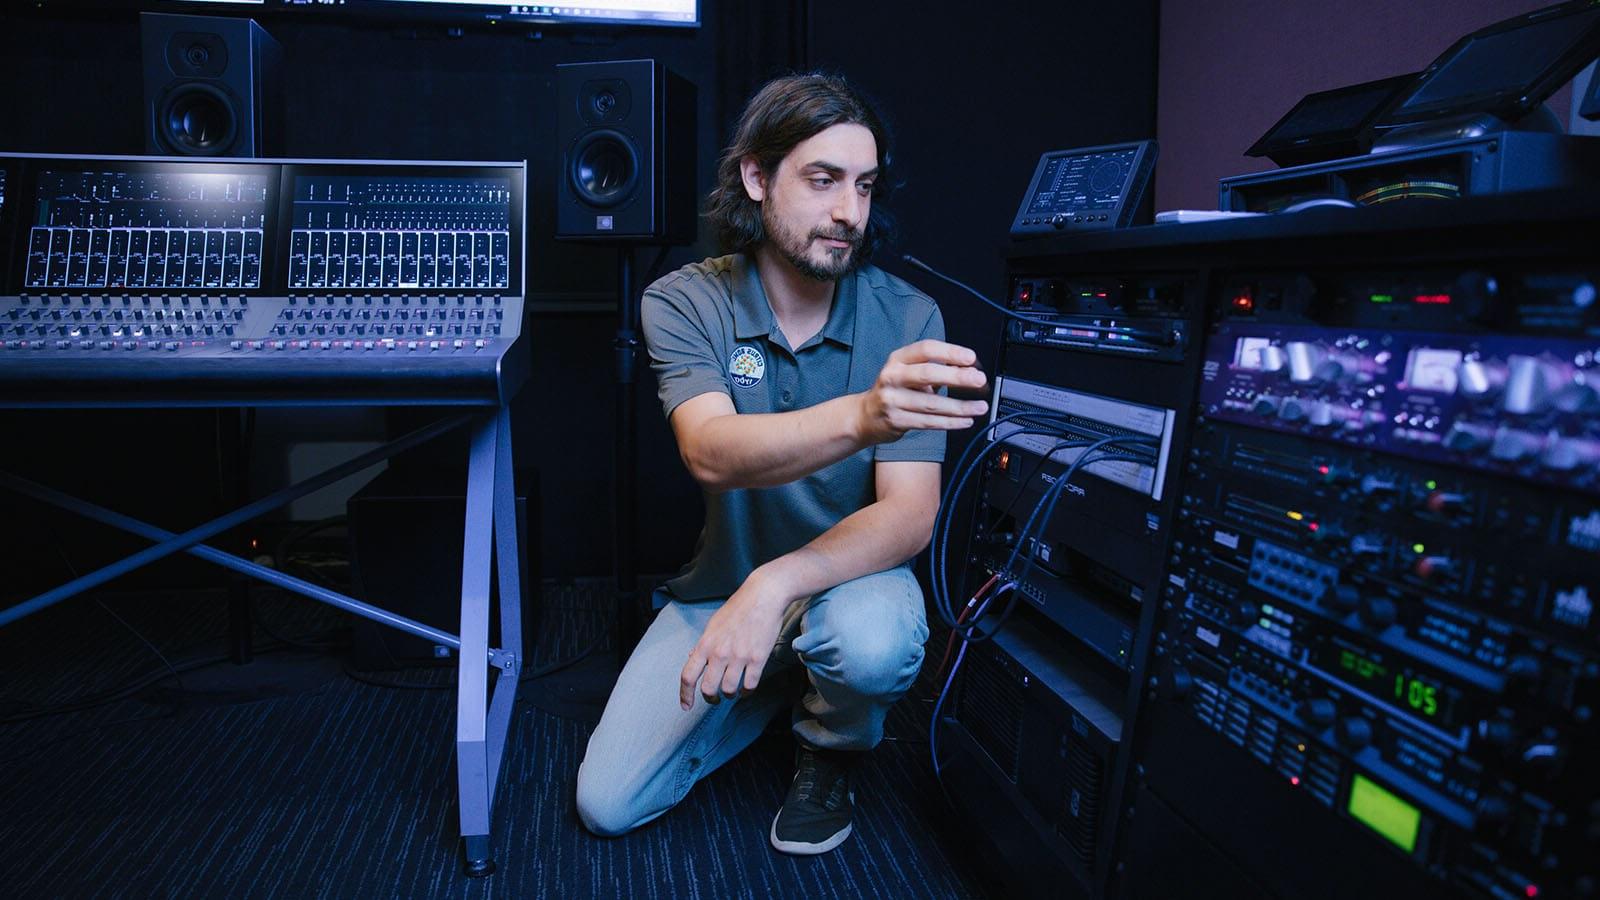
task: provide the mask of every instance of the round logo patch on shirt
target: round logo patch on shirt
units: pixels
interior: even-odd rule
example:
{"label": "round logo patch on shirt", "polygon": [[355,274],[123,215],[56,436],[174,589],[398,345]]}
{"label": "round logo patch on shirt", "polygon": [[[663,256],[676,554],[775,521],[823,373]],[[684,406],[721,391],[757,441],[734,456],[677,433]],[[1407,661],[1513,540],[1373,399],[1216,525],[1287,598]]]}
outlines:
{"label": "round logo patch on shirt", "polygon": [[759,383],[764,376],[765,368],[764,357],[756,347],[748,345],[738,345],[729,357],[728,368],[730,377],[734,384],[740,387],[751,387]]}

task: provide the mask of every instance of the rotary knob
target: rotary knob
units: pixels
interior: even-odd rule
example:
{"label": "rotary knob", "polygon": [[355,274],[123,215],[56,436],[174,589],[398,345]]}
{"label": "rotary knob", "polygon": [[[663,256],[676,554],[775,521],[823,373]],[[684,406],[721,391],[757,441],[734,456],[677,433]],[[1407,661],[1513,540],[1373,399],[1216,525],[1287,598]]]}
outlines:
{"label": "rotary knob", "polygon": [[1278,416],[1285,421],[1296,422],[1306,419],[1309,411],[1307,402],[1297,397],[1290,397],[1285,400],[1278,411]]}
{"label": "rotary knob", "polygon": [[1334,382],[1344,377],[1347,371],[1345,364],[1337,359],[1326,359],[1313,370],[1313,380],[1323,382]]}
{"label": "rotary knob", "polygon": [[1506,370],[1503,364],[1493,361],[1478,359],[1464,360],[1458,367],[1457,380],[1459,393],[1473,399],[1482,399],[1492,396],[1500,390],[1506,380]]}
{"label": "rotary knob", "polygon": [[1440,514],[1457,514],[1465,511],[1467,500],[1467,495],[1456,492],[1435,490],[1428,493],[1423,500],[1423,506],[1427,511]]}
{"label": "rotary knob", "polygon": [[1308,417],[1310,424],[1316,427],[1326,427],[1333,423],[1332,405],[1325,401],[1318,400],[1312,403]]}
{"label": "rotary knob", "polygon": [[1193,677],[1184,666],[1175,664],[1166,674],[1160,685],[1167,697],[1171,699],[1181,699],[1187,696],[1193,690]]}
{"label": "rotary knob", "polygon": [[1553,434],[1547,441],[1539,459],[1542,466],[1553,471],[1569,472],[1600,459],[1600,445],[1578,438],[1561,437]]}
{"label": "rotary knob", "polygon": [[1260,394],[1254,399],[1251,410],[1254,414],[1264,416],[1271,415],[1277,412],[1280,403],[1280,399],[1270,394]]}
{"label": "rotary knob", "polygon": [[1551,402],[1554,408],[1564,413],[1593,413],[1600,410],[1600,393],[1588,384],[1572,382],[1566,385],[1555,393]]}
{"label": "rotary knob", "polygon": [[1363,623],[1376,630],[1381,630],[1390,626],[1395,622],[1397,615],[1397,608],[1393,600],[1387,597],[1374,595],[1368,595],[1362,599],[1359,615]]}
{"label": "rotary knob", "polygon": [[1500,718],[1481,720],[1477,726],[1478,737],[1485,744],[1502,753],[1509,751],[1515,746],[1517,739],[1517,731],[1515,727],[1510,721]]}
{"label": "rotary knob", "polygon": [[1319,346],[1304,342],[1290,342],[1285,346],[1290,380],[1296,383],[1307,383],[1316,379],[1316,371],[1326,357],[1325,351]]}
{"label": "rotary knob", "polygon": [[1281,373],[1287,365],[1287,359],[1283,348],[1278,345],[1270,345],[1262,348],[1258,351],[1261,370],[1270,373]]}
{"label": "rotary knob", "polygon": [[1485,793],[1479,798],[1475,811],[1475,827],[1481,831],[1497,831],[1510,821],[1513,809],[1510,801],[1501,793]]}
{"label": "rotary knob", "polygon": [[1324,697],[1308,698],[1300,704],[1299,711],[1302,718],[1312,725],[1319,729],[1325,728],[1332,724],[1337,714],[1337,709],[1333,701]]}
{"label": "rotary knob", "polygon": [[1361,716],[1349,716],[1340,720],[1337,726],[1336,735],[1339,742],[1346,747],[1352,749],[1360,749],[1370,744],[1373,736],[1371,723],[1365,718]]}
{"label": "rotary knob", "polygon": [[1361,596],[1359,592],[1354,586],[1346,584],[1340,584],[1328,596],[1330,606],[1346,614],[1357,610],[1361,604]]}
{"label": "rotary knob", "polygon": [[1489,454],[1494,459],[1509,462],[1518,462],[1539,452],[1541,441],[1539,436],[1528,432],[1502,426],[1495,431],[1490,446]]}
{"label": "rotary knob", "polygon": [[1506,412],[1517,415],[1532,415],[1543,411],[1548,405],[1555,390],[1556,374],[1552,367],[1540,359],[1526,356],[1511,356],[1508,362],[1508,372],[1502,405]]}

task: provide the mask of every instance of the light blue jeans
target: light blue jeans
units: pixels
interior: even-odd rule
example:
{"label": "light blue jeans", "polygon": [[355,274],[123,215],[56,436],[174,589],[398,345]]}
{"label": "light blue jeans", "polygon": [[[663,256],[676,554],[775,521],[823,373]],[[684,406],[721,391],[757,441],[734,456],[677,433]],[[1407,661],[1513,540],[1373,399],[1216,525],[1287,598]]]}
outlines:
{"label": "light blue jeans", "polygon": [[697,694],[693,707],[685,712],[678,702],[679,677],[688,655],[722,601],[687,603],[670,600],[660,611],[621,672],[578,771],[576,799],[579,815],[588,830],[601,835],[619,835],[658,817],[681,800],[695,783],[753,742],[777,713],[792,706],[793,734],[807,744],[821,749],[868,750],[880,742],[887,710],[912,685],[919,670],[928,633],[921,589],[909,568],[904,566],[849,581],[791,606],[758,688],[746,696],[712,705]]}

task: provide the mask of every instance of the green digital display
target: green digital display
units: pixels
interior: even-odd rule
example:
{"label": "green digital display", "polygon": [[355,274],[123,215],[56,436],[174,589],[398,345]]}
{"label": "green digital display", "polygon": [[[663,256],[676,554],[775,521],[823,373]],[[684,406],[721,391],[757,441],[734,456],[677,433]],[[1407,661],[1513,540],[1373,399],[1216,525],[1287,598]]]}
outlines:
{"label": "green digital display", "polygon": [[1396,845],[1409,854],[1414,852],[1420,829],[1421,815],[1418,809],[1360,774],[1353,775],[1347,810],[1353,817]]}
{"label": "green digital display", "polygon": [[1356,686],[1390,706],[1446,728],[1455,727],[1455,699],[1451,691],[1437,680],[1409,666],[1391,666],[1378,652],[1361,650],[1344,645],[1342,641],[1328,641],[1317,648],[1313,655],[1313,663],[1326,672],[1349,684]]}

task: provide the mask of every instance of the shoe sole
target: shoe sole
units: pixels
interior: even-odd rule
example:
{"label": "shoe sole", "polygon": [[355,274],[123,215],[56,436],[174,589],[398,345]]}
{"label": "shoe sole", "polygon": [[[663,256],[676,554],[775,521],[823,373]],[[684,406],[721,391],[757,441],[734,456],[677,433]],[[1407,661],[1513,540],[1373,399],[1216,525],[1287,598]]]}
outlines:
{"label": "shoe sole", "polygon": [[853,822],[824,841],[816,843],[797,842],[781,840],[776,834],[776,817],[769,831],[770,844],[778,851],[792,855],[818,855],[831,851],[844,842],[852,834]]}
{"label": "shoe sole", "polygon": [[[769,839],[772,846],[778,851],[792,855],[818,855],[831,851],[844,842],[853,832],[853,822],[848,824],[842,829],[822,842],[812,843],[781,840],[776,834],[777,816],[775,816],[769,830]],[[851,791],[849,795],[853,806],[855,799],[855,791]]]}

